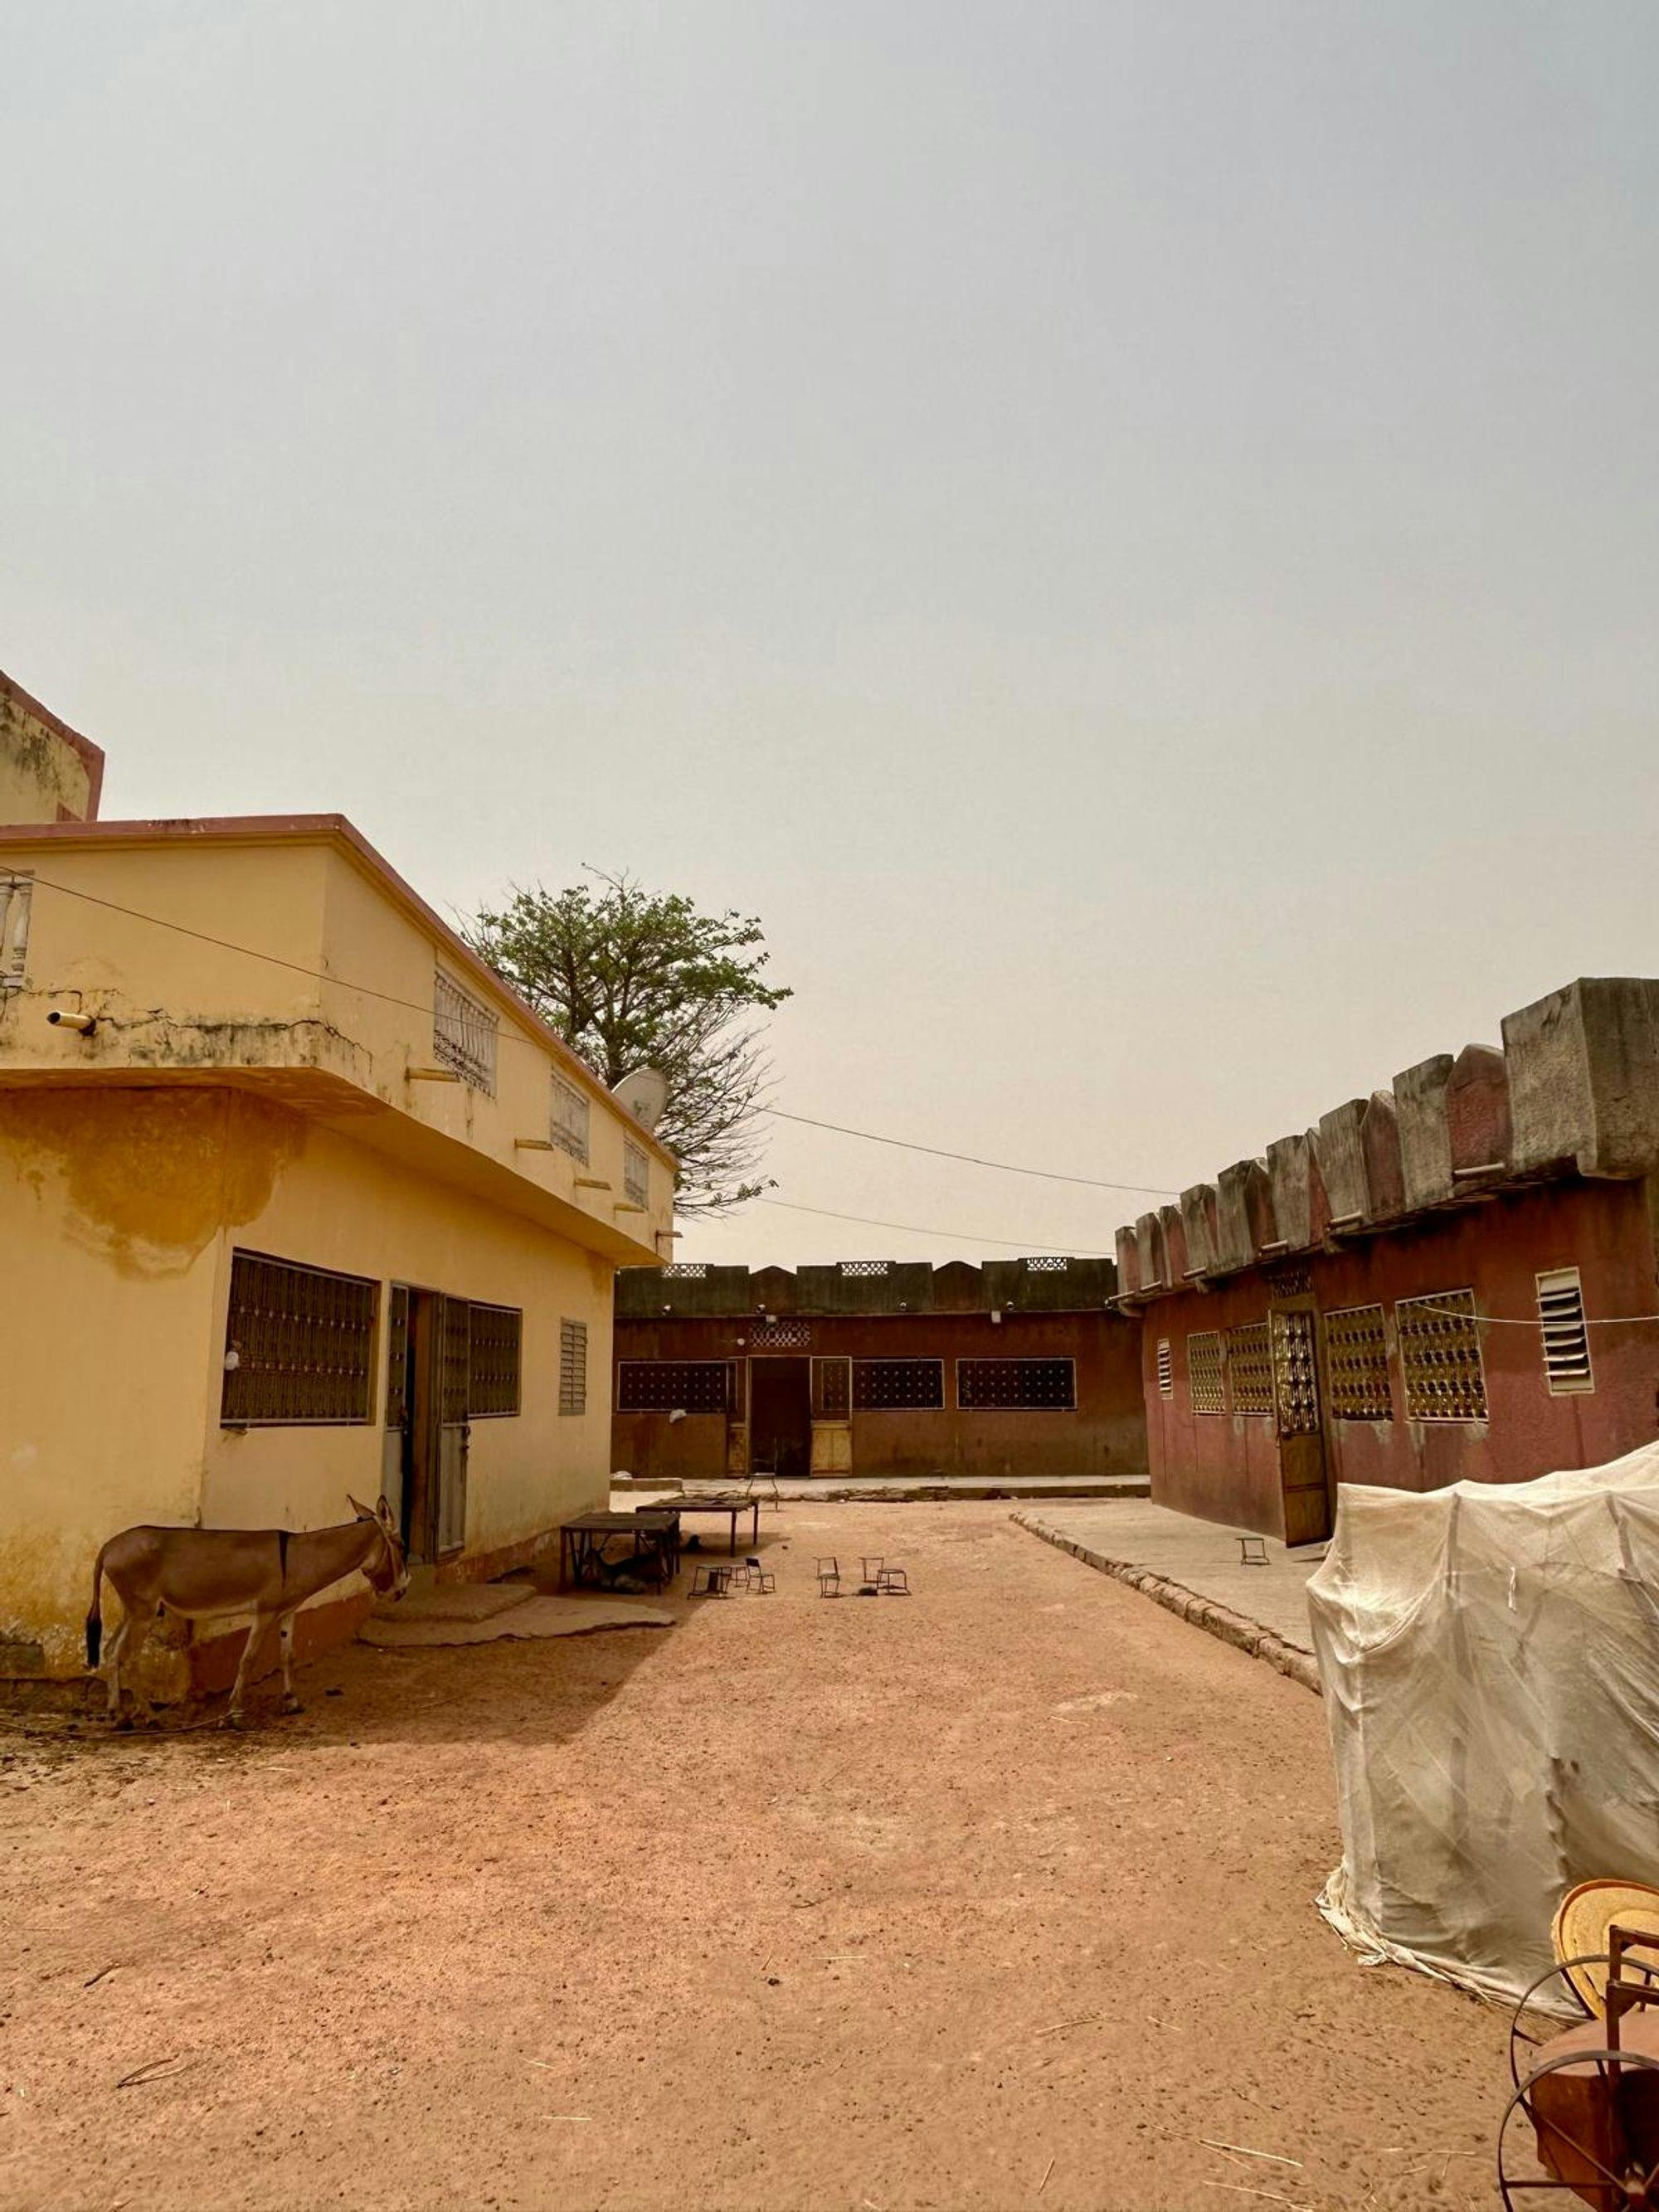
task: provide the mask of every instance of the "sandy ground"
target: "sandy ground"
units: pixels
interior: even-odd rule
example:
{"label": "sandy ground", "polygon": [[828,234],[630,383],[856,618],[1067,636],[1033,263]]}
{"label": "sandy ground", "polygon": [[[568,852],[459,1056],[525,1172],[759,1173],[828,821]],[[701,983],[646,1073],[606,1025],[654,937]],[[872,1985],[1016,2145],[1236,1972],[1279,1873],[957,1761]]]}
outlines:
{"label": "sandy ground", "polygon": [[[1504,2023],[1498,2014],[1404,1972],[1358,1966],[1310,1906],[1336,1847],[1321,1705],[1304,1690],[1012,1526],[1002,1504],[795,1506],[765,1519],[777,1595],[673,1605],[682,1626],[556,1642],[404,1653],[354,1647],[303,1670],[307,1712],[253,1733],[68,1739],[37,1721],[0,1739],[0,2204],[35,2208],[360,2207],[1001,2208],[1126,2212],[1490,2207],[1490,2139],[1503,2104]],[[909,1567],[912,1599],[817,1599],[813,1553],[882,1550]],[[1204,2148],[1205,2137],[1299,2161],[1280,2164]]]}

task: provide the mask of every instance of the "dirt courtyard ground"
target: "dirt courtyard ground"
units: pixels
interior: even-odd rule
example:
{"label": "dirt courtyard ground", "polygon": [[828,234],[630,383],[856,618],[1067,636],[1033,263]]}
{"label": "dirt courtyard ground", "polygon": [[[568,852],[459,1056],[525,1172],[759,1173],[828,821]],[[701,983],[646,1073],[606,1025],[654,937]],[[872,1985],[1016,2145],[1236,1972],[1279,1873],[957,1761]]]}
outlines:
{"label": "dirt courtyard ground", "polygon": [[[0,1736],[0,2204],[39,2212],[201,2208],[804,2208],[1038,2207],[1038,2212],[1395,2212],[1492,2205],[1490,2146],[1506,2081],[1502,2016],[1418,1977],[1358,1965],[1310,1905],[1337,1849],[1318,1699],[1012,1524],[1006,1504],[796,1505],[764,1517],[776,1595],[673,1604],[676,1629],[403,1654],[355,1646],[302,1670],[306,1713],[251,1733],[67,1739],[42,1720]],[[913,1598],[818,1600],[813,1555],[882,1552],[908,1565]]]}

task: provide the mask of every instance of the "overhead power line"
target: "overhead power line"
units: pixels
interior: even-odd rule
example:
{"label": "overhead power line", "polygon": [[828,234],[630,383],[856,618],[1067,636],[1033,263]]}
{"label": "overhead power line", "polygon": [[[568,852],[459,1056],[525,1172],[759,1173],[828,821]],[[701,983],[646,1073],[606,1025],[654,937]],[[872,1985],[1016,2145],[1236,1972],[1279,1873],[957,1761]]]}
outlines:
{"label": "overhead power line", "polygon": [[893,1223],[787,1201],[763,1198],[756,1200],[756,1203],[870,1227],[879,1228],[925,1237],[958,1241],[976,1245],[995,1245],[1024,1253],[1062,1255],[1075,1257],[1105,1257],[1109,1255],[1083,1251],[1073,1246],[1056,1246],[1031,1241],[1018,1242],[1003,1237],[975,1236],[963,1232]]}
{"label": "overhead power line", "polygon": [[1164,1188],[1078,1176],[990,1160],[972,1155],[836,1124],[766,1106],[759,1109],[776,1119],[854,1137],[867,1141],[1005,1172],[1090,1188],[1170,1198],[1179,1196],[1178,1193]]}

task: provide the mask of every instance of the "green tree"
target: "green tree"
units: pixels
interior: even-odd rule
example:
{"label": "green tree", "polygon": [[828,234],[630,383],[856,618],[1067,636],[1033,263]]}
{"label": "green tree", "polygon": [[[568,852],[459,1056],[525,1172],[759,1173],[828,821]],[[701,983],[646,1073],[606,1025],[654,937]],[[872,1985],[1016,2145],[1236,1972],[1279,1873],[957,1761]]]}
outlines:
{"label": "green tree", "polygon": [[685,1215],[706,1214],[738,1206],[766,1186],[750,1179],[761,1152],[757,1121],[769,1074],[752,1011],[770,1011],[793,994],[762,977],[769,959],[758,919],[735,912],[705,915],[684,896],[648,892],[629,877],[598,877],[598,889],[582,885],[550,894],[544,886],[514,887],[504,908],[481,910],[464,931],[473,948],[568,1042],[609,1088],[646,1065],[667,1079],[667,1102],[658,1133],[681,1162],[676,1207]]}

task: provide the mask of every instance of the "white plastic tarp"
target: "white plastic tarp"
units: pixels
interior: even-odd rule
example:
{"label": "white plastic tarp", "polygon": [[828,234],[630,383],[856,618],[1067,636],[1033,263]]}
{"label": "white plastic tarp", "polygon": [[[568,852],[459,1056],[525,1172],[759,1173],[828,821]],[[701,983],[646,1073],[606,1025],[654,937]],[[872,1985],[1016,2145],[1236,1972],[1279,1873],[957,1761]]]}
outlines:
{"label": "white plastic tarp", "polygon": [[1551,1966],[1551,1921],[1567,1889],[1598,1875],[1659,1883],[1659,1443],[1604,1466],[1502,1486],[1467,1482],[1427,1494],[1343,1486],[1330,1551],[1307,1588],[1334,1760],[1344,1856],[1319,1902],[1328,1918],[1355,1948],[1441,1974],[1489,1995],[1516,1996]]}

